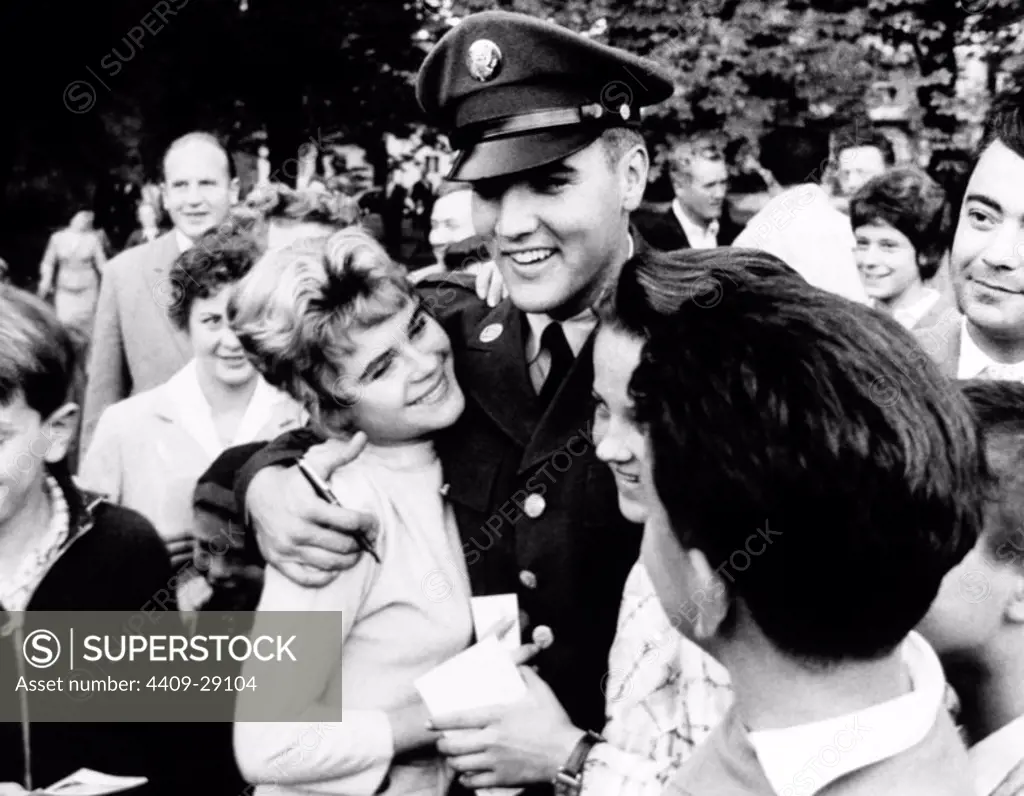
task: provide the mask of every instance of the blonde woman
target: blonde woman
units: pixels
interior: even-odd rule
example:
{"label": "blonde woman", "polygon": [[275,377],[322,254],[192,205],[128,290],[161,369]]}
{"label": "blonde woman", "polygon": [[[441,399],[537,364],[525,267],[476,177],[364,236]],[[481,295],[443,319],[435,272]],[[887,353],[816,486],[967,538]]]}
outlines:
{"label": "blonde woman", "polygon": [[[352,227],[326,238],[301,240],[265,255],[241,284],[232,300],[232,327],[266,378],[303,403],[320,434],[341,439],[362,431],[368,443],[357,459],[334,472],[329,486],[345,506],[375,515],[380,523],[375,556],[366,555],[344,576],[321,588],[305,588],[269,567],[253,633],[279,624],[268,611],[341,611],[334,637],[317,639],[315,649],[295,650],[298,660],[316,659],[317,665],[272,694],[241,692],[236,716],[245,716],[254,703],[266,706],[268,697],[289,710],[295,721],[235,723],[235,749],[240,768],[248,781],[287,793],[446,794],[451,776],[434,747],[437,735],[425,729],[429,716],[414,690],[413,680],[470,645],[472,630],[468,580],[453,512],[442,496],[443,475],[430,435],[455,423],[464,408],[464,397],[454,377],[451,346],[443,329],[421,305],[405,273],[366,232]],[[441,601],[422,587],[425,577],[441,571],[453,586],[451,596]],[[297,739],[308,731],[322,736],[315,748],[291,755]],[[243,676],[258,676],[259,662],[243,668]]]}

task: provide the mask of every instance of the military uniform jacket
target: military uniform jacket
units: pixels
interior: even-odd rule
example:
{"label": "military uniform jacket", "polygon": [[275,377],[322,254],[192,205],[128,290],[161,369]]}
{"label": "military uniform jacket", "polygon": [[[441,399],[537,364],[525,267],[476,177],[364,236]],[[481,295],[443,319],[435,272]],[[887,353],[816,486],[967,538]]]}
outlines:
{"label": "military uniform jacket", "polygon": [[[425,305],[440,320],[451,338],[456,375],[466,398],[466,408],[457,423],[436,437],[474,596],[516,592],[519,600],[524,641],[539,627],[549,628],[555,641],[533,661],[576,725],[597,730],[604,726],[604,680],[625,579],[638,554],[641,528],[624,520],[619,512],[616,489],[609,468],[596,458],[593,435],[593,332],[547,410],[542,412],[528,375],[525,351],[526,317],[507,299],[492,309],[478,299],[465,278],[451,275],[443,281],[425,281],[418,286]],[[240,506],[252,476],[262,467],[296,458],[316,439],[306,431],[284,434],[240,469],[235,484]]]}

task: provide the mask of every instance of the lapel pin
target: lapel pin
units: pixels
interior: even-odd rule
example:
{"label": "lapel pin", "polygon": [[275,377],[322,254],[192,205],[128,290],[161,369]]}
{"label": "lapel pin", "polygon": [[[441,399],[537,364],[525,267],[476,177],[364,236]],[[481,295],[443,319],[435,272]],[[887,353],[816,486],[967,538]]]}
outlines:
{"label": "lapel pin", "polygon": [[487,325],[481,332],[479,338],[483,343],[489,343],[497,339],[502,334],[503,326],[498,323]]}
{"label": "lapel pin", "polygon": [[441,487],[439,491],[442,497],[447,497],[449,493],[450,489],[450,483],[444,483]]}

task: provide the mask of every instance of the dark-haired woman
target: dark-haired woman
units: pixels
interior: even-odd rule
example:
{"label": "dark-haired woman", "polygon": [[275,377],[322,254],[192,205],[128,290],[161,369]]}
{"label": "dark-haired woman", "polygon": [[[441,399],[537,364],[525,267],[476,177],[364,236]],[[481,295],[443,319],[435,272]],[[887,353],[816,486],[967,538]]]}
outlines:
{"label": "dark-haired woman", "polygon": [[[236,229],[212,230],[179,258],[170,277],[181,289],[179,300],[168,310],[171,321],[188,335],[194,355],[187,365],[162,385],[112,405],[102,414],[79,474],[83,484],[148,517],[165,541],[176,572],[192,561],[194,543],[192,498],[197,479],[225,448],[256,440],[269,439],[300,424],[301,408],[287,396],[267,384],[249,362],[227,322],[226,306],[231,287],[248,271],[260,252],[250,236]],[[182,609],[193,609],[206,595],[201,591],[184,593],[178,588]],[[195,584],[203,582],[197,577],[184,578]]]}

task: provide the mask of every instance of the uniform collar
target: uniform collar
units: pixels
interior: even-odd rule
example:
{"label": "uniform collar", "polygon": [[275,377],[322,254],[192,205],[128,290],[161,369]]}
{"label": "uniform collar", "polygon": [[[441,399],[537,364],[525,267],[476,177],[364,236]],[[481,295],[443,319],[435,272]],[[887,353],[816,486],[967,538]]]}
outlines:
{"label": "uniform collar", "polygon": [[945,681],[942,667],[934,651],[920,635],[912,631],[901,648],[901,656],[912,682],[912,690],[905,695],[857,712],[818,722],[782,729],[751,732],[747,734],[766,777],[776,794],[791,793],[798,778],[805,778],[808,761],[817,757],[823,748],[836,748],[838,758],[832,767],[818,768],[814,791],[807,792],[807,796],[823,789],[830,783],[850,773],[901,754],[923,740],[930,732],[944,707]]}
{"label": "uniform collar", "polygon": [[[591,308],[587,308],[574,316],[561,322],[566,339],[574,356],[578,356],[584,345],[597,324],[597,317],[595,311]],[[529,327],[529,337],[526,343],[526,358],[528,363],[534,362],[540,352],[540,341],[542,333],[553,320],[549,315],[538,313],[525,313]],[[636,245],[632,234],[628,236],[629,244],[627,260],[632,259],[636,252]]]}
{"label": "uniform collar", "polygon": [[[578,356],[584,345],[597,324],[597,316],[591,308],[587,308],[573,317],[561,322],[566,339],[574,356]],[[528,313],[526,315],[530,333],[526,348],[527,363],[533,362],[540,353],[540,341],[542,333],[553,320],[549,315]]]}
{"label": "uniform collar", "polygon": [[975,793],[984,796],[992,793],[1003,779],[1007,777],[1014,767],[1024,761],[1024,716],[1020,716],[974,745],[968,752],[972,777],[975,784]]}

